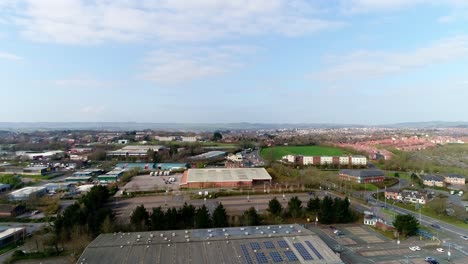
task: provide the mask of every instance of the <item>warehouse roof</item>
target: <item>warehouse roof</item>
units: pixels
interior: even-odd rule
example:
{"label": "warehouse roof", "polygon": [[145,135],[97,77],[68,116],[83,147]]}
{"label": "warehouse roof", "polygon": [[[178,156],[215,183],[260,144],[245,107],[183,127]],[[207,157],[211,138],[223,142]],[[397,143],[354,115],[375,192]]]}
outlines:
{"label": "warehouse roof", "polygon": [[10,193],[10,195],[15,196],[23,196],[32,194],[36,192],[39,192],[45,190],[45,187],[41,187],[43,186],[39,187],[25,187],[17,190]]}
{"label": "warehouse roof", "polygon": [[267,226],[185,230],[124,233],[102,234],[95,239],[85,250],[78,261],[78,263],[190,263],[271,263],[275,262],[294,263],[343,263],[337,255],[314,233],[298,225],[286,226]]}
{"label": "warehouse roof", "polygon": [[340,171],[340,174],[348,175],[350,176],[366,178],[367,177],[373,177],[384,176],[384,172],[380,170],[375,169],[357,170],[352,170],[346,169]]}
{"label": "warehouse roof", "polygon": [[211,169],[189,169],[187,172],[187,183],[194,182],[237,182],[241,181],[264,180],[271,180],[272,178],[264,168],[213,168]]}
{"label": "warehouse roof", "polygon": [[208,159],[217,157],[226,155],[226,152],[222,151],[210,151],[208,152],[194,156],[190,157],[192,159]]}

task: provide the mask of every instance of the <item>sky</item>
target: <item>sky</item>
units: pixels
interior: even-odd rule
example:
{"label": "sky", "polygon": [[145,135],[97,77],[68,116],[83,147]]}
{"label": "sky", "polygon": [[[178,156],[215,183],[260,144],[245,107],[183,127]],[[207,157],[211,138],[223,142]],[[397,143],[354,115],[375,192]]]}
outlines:
{"label": "sky", "polygon": [[458,0],[215,0],[0,0],[0,122],[129,122],[220,123],[231,122],[384,124],[421,121],[468,121],[468,1]]}

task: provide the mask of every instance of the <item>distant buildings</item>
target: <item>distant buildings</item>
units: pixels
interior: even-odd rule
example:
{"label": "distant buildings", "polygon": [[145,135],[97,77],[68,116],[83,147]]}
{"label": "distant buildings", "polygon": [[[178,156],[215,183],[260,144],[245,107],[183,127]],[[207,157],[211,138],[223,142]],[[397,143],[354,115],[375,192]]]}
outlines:
{"label": "distant buildings", "polygon": [[12,192],[8,195],[8,199],[11,201],[23,201],[35,198],[40,197],[46,194],[46,188],[44,187],[25,187]]}
{"label": "distant buildings", "polygon": [[169,141],[174,141],[191,142],[196,142],[200,140],[200,137],[198,136],[155,136],[154,138],[155,140],[164,142]]}
{"label": "distant buildings", "polygon": [[287,155],[282,158],[286,162],[301,166],[316,165],[329,165],[350,166],[367,166],[367,158],[363,156],[313,156],[291,155]]}
{"label": "distant buildings", "polygon": [[423,184],[427,186],[434,186],[441,187],[445,187],[445,179],[443,176],[435,175],[427,175],[423,176]]}
{"label": "distant buildings", "polygon": [[272,178],[264,168],[214,168],[212,169],[190,169],[185,171],[180,184],[181,188],[217,188],[250,187],[256,184],[261,184],[268,183],[270,186]]}
{"label": "distant buildings", "polygon": [[190,157],[190,159],[195,160],[203,160],[210,159],[223,158],[226,156],[226,152],[222,151],[210,151],[205,153]]}
{"label": "distant buildings", "polygon": [[103,175],[98,176],[98,181],[102,183],[106,183],[115,182],[119,181],[121,177],[124,173],[127,170],[125,169],[115,168],[115,169]]}
{"label": "distant buildings", "polygon": [[0,230],[0,247],[2,248],[8,245],[24,239],[26,235],[26,228],[22,227],[14,227],[16,228],[12,228],[4,229]]}
{"label": "distant buildings", "polygon": [[166,147],[158,145],[130,145],[122,148],[118,150],[106,152],[108,156],[125,157],[146,157],[149,150],[153,150],[155,152],[165,151]]}
{"label": "distant buildings", "polygon": [[63,157],[65,152],[60,150],[56,150],[54,151],[39,152],[25,151],[16,151],[16,156],[27,159],[33,160],[50,158],[56,156],[58,156]]}
{"label": "distant buildings", "polygon": [[15,217],[22,214],[26,211],[26,207],[23,205],[4,204],[0,204],[0,217],[3,218]]}
{"label": "distant buildings", "polygon": [[458,185],[465,185],[466,180],[465,176],[457,174],[443,174],[445,183],[449,184]]}
{"label": "distant buildings", "polygon": [[426,204],[426,199],[425,195],[417,191],[405,190],[401,191],[397,190],[389,189],[385,191],[385,196],[387,199],[394,200],[402,202],[416,203],[419,204]]}
{"label": "distant buildings", "polygon": [[383,182],[385,178],[385,175],[383,171],[377,169],[373,169],[355,170],[347,169],[345,170],[341,170],[339,174],[340,179],[348,181],[350,181],[358,183],[368,183]]}

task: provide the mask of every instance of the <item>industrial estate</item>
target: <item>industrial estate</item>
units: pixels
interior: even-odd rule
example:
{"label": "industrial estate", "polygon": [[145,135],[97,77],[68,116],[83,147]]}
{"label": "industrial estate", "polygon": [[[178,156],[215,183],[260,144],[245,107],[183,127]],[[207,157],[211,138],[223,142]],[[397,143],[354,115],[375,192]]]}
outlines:
{"label": "industrial estate", "polygon": [[[452,263],[464,263],[467,259],[466,239],[468,225],[465,165],[453,166],[447,157],[446,162],[420,162],[438,153],[462,153],[468,149],[464,144],[468,131],[450,128],[434,131],[399,129],[371,129],[345,128],[346,146],[343,142],[342,129],[208,131],[193,133],[179,132],[173,135],[159,131],[92,131],[2,132],[0,177],[2,200],[0,206],[3,231],[0,246],[13,253],[8,261],[36,258],[81,263],[365,263],[398,263],[407,260],[418,264],[427,256],[443,261],[448,259],[444,252],[449,251]],[[381,138],[391,137],[388,147],[362,150],[369,144],[363,137]],[[434,141],[439,143],[414,150],[411,146]],[[468,160],[454,155],[453,162],[468,164]]]}

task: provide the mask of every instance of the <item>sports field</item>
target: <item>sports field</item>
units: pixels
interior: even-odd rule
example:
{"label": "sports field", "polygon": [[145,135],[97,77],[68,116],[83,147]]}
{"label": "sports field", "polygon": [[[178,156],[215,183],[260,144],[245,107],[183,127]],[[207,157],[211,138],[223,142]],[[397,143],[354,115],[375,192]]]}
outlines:
{"label": "sports field", "polygon": [[331,147],[315,146],[279,146],[277,147],[263,148],[260,153],[261,157],[267,159],[272,158],[279,161],[283,156],[291,154],[295,155],[314,156],[341,156],[344,152],[340,149]]}

